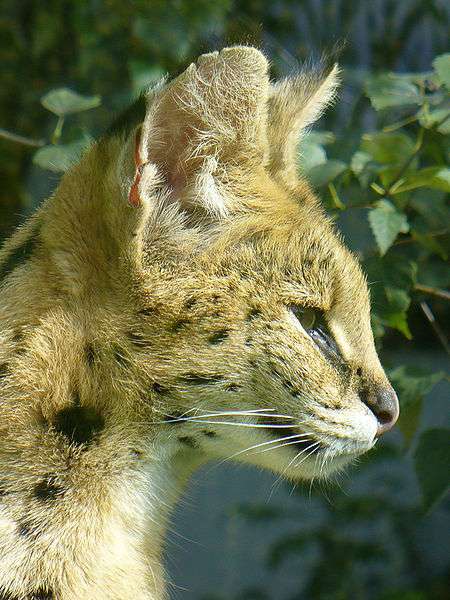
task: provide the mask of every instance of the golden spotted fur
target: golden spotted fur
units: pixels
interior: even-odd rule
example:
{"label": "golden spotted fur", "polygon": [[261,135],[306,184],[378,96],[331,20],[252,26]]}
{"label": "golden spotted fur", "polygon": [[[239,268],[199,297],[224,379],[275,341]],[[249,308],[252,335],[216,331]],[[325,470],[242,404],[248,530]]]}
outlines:
{"label": "golden spotted fur", "polygon": [[[370,326],[368,289],[357,261],[342,244],[308,184],[297,176],[296,151],[298,138],[335,96],[339,70],[322,67],[273,85],[269,82],[267,61],[256,48],[236,47],[203,56],[178,78],[149,92],[143,123],[104,137],[65,175],[55,193],[0,251],[0,596],[1,600],[160,600],[166,597],[161,561],[164,535],[171,509],[193,470],[209,459],[230,457],[264,467],[295,480],[325,476],[372,447],[382,420],[377,389],[391,394],[390,424],[396,419],[394,396],[377,357]],[[308,329],[302,318],[313,310],[322,315],[328,331]]]}

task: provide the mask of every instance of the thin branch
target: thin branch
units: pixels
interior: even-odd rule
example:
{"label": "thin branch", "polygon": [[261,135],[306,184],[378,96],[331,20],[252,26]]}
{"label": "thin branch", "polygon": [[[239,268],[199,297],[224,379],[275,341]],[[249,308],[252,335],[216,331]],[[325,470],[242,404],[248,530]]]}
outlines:
{"label": "thin branch", "polygon": [[417,283],[414,287],[415,290],[444,300],[450,301],[450,291],[445,290],[426,286]]}
{"label": "thin branch", "polygon": [[28,138],[23,136],[6,130],[0,127],[0,137],[1,137],[10,141],[33,147],[41,147],[46,145],[46,141],[42,139],[36,139]]}
{"label": "thin branch", "polygon": [[447,340],[445,335],[436,320],[433,313],[430,308],[428,304],[424,301],[420,302],[420,306],[425,316],[429,322],[436,336],[442,345],[447,354],[450,356],[450,348]]}

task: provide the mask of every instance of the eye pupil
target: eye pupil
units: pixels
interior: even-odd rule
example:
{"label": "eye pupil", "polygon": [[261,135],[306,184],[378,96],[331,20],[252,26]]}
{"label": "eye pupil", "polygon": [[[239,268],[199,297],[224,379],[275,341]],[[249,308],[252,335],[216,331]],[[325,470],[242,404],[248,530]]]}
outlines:
{"label": "eye pupil", "polygon": [[316,321],[316,311],[313,309],[305,307],[301,307],[297,305],[294,305],[290,308],[304,329],[312,329]]}

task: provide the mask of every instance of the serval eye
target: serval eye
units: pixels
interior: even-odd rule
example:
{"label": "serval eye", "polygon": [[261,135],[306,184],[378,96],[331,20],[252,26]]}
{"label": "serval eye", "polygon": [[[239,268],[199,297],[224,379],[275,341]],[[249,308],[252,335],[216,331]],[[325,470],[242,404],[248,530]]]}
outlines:
{"label": "serval eye", "polygon": [[313,329],[317,319],[317,311],[313,309],[296,305],[291,305],[290,309],[305,330]]}

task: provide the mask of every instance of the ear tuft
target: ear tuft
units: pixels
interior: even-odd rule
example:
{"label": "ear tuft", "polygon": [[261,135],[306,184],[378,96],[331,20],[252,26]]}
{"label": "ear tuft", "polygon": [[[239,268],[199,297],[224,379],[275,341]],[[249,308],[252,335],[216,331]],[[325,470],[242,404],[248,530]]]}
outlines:
{"label": "ear tuft", "polygon": [[269,102],[269,117],[268,134],[271,151],[270,162],[270,170],[275,175],[280,173],[284,180],[291,180],[297,169],[296,159],[298,143],[302,135],[322,114],[327,107],[335,100],[337,91],[340,81],[340,71],[337,63],[329,66],[322,62],[317,68],[309,71],[304,71],[295,76],[283,80],[272,86]]}

